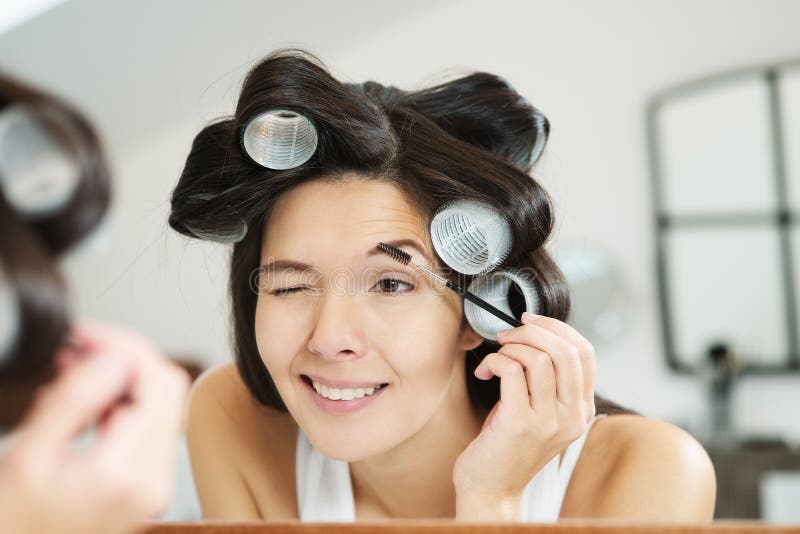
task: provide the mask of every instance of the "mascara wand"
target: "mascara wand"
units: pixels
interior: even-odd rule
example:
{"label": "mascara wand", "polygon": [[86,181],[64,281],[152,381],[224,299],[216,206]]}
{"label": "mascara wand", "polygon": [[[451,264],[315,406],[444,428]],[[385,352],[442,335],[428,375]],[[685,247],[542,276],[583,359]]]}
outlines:
{"label": "mascara wand", "polygon": [[454,284],[424,266],[411,261],[411,254],[396,247],[382,242],[377,245],[378,249],[397,261],[405,265],[411,265],[424,272],[432,278],[443,284],[450,289],[511,325],[515,327],[523,326],[520,321],[500,310],[474,294],[456,284]]}

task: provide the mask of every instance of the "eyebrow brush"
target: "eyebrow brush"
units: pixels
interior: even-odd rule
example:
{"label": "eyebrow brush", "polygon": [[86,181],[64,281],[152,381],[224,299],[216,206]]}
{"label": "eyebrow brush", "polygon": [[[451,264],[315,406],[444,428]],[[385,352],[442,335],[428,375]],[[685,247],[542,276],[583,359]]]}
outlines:
{"label": "eyebrow brush", "polygon": [[454,284],[424,266],[411,261],[411,254],[396,247],[382,242],[377,245],[378,249],[397,261],[405,265],[411,265],[422,271],[434,279],[480,307],[513,326],[518,327],[522,325],[520,321],[500,310],[474,294],[456,284]]}

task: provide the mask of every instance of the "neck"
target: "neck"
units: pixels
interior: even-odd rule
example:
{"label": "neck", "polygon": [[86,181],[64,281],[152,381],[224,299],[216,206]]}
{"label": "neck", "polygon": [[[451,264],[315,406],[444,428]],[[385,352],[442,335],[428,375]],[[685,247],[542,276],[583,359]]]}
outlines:
{"label": "neck", "polygon": [[380,514],[393,518],[438,517],[455,517],[455,490],[452,480],[453,466],[458,456],[480,432],[487,413],[472,406],[466,388],[463,359],[461,364],[454,367],[450,388],[441,407],[419,432],[385,453],[350,464],[354,498],[356,502],[378,510]]}

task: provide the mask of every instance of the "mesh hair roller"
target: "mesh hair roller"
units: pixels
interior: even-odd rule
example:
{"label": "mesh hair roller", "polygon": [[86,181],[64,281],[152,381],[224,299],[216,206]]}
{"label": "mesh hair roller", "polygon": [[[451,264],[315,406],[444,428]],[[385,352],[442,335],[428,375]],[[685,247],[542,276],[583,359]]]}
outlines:
{"label": "mesh hair roller", "polygon": [[203,229],[197,228],[192,225],[184,223],[184,226],[197,238],[223,244],[230,244],[239,242],[245,237],[248,231],[248,225],[244,220],[240,219],[233,224],[235,225],[228,228],[219,228],[213,231],[208,231]]}
{"label": "mesh hair roller", "polygon": [[450,267],[460,273],[471,275],[478,275],[488,273],[502,263],[510,252],[512,237],[510,227],[506,218],[491,206],[471,200],[459,200],[444,205],[433,218],[431,225],[431,236],[433,245],[440,258]]}
{"label": "mesh hair roller", "polygon": [[6,275],[0,267],[0,369],[11,356],[18,335],[20,319],[19,315],[18,302],[12,289],[8,283]]}
{"label": "mesh hair roller", "polygon": [[318,142],[318,138],[316,129],[309,119],[293,111],[280,109],[273,109],[257,115],[248,122],[242,134],[242,145],[248,156],[261,166],[272,169],[279,170],[290,169],[301,165],[310,159],[316,150]]}
{"label": "mesh hair roller", "polygon": [[536,140],[531,155],[531,164],[537,162],[543,151],[548,137],[548,123],[546,117],[536,109],[534,116],[535,127],[537,131]]}
{"label": "mesh hair roller", "polygon": [[[540,302],[533,279],[522,271],[509,269],[499,271],[474,279],[470,285],[468,290],[513,317],[520,317],[525,310],[535,314],[539,312]],[[496,341],[497,333],[509,329],[509,324],[480,307],[465,299],[464,304],[464,313],[469,323],[475,332],[487,339]]]}
{"label": "mesh hair roller", "polygon": [[12,105],[0,112],[0,187],[9,203],[24,216],[32,218],[47,216],[60,209],[70,201],[78,186],[80,177],[80,171],[76,163],[63,146],[49,134],[31,112],[22,106]]}

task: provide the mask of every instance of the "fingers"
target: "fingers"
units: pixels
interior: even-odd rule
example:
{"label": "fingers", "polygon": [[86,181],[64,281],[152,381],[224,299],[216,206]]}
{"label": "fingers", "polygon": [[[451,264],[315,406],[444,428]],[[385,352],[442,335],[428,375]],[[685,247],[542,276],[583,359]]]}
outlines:
{"label": "fingers", "polygon": [[[89,502],[104,502],[112,509],[124,503],[128,512],[134,508],[138,517],[148,514],[151,518],[162,512],[172,493],[176,447],[182,431],[182,418],[189,381],[188,374],[172,363],[143,337],[127,329],[82,320],[72,328],[72,347],[63,348],[56,356],[59,375],[39,397],[23,423],[18,428],[7,452],[14,459],[11,465],[21,466],[27,484],[37,488],[58,487]],[[100,419],[88,447],[72,448],[73,438]],[[106,500],[91,499],[101,493]]]}
{"label": "fingers", "polygon": [[157,349],[144,337],[133,331],[123,327],[83,318],[74,323],[70,332],[74,344],[86,351],[90,351],[105,347],[113,346],[118,349],[120,353],[134,354],[137,359],[160,360],[161,356]]}
{"label": "fingers", "polygon": [[131,465],[136,465],[136,477],[140,486],[149,488],[146,499],[140,506],[150,513],[157,513],[172,493],[172,480],[176,447],[182,432],[184,406],[190,380],[187,373],[164,357],[147,339],[133,331],[117,326],[83,320],[74,326],[73,335],[84,346],[100,351],[112,345],[132,368],[132,377],[128,390],[128,402],[117,406],[103,421],[96,434],[86,468],[94,473],[104,473],[112,478],[125,477]]}
{"label": "fingers", "polygon": [[545,352],[521,344],[511,343],[502,347],[499,353],[516,361],[525,369],[525,375],[528,386],[529,396],[529,405],[537,412],[544,415],[554,414],[556,410],[556,391],[557,387],[556,380],[556,373],[551,356]]}
{"label": "fingers", "polygon": [[115,404],[124,392],[131,377],[131,370],[122,359],[110,353],[92,355],[75,362],[43,390],[22,425],[21,440],[24,444],[23,448],[33,457],[46,459],[79,434],[111,406]]}
{"label": "fingers", "polygon": [[578,349],[581,361],[581,365],[583,376],[583,392],[582,396],[586,407],[587,421],[595,416],[595,406],[594,397],[596,382],[596,357],[593,345],[576,330],[569,325],[559,320],[544,316],[537,316],[534,320],[535,324],[550,331],[566,340]]}
{"label": "fingers", "polygon": [[580,355],[577,348],[561,337],[525,317],[523,326],[506,332],[497,338],[503,345],[499,352],[512,343],[519,343],[537,349],[546,353],[552,358],[556,373],[557,400],[567,406],[575,406],[583,403],[584,380]]}
{"label": "fingers", "polygon": [[125,328],[88,321],[82,321],[75,326],[75,336],[88,345],[101,348],[113,344],[132,368],[133,377],[129,389],[129,403],[116,409],[103,423],[97,434],[97,462],[108,465],[124,465],[135,458],[154,469],[163,469],[174,454],[174,446],[181,433],[185,400],[189,384],[188,374],[162,356],[147,339]]}
{"label": "fingers", "polygon": [[[594,393],[597,370],[594,348],[591,343],[573,328],[565,323],[553,318],[525,313],[522,318],[523,326],[507,331],[505,336],[500,336],[498,342],[503,343],[520,342],[534,346],[551,354],[567,354],[567,358],[561,358],[556,361],[558,380],[559,398],[563,403],[561,392],[567,390],[566,398],[577,399],[575,387],[579,389],[587,420],[595,416]],[[575,367],[575,349],[579,362],[580,372],[571,374],[576,377],[580,375],[580,380],[574,380],[566,384],[561,368]],[[554,335],[558,340],[553,339]]]}
{"label": "fingers", "polygon": [[119,409],[108,418],[98,436],[105,461],[112,463],[121,462],[147,452],[138,448],[144,444],[145,449],[155,451],[168,450],[170,455],[175,451],[168,447],[180,436],[184,404],[189,383],[188,375],[173,366],[167,365],[142,365],[137,371],[137,376],[131,390],[131,403]]}
{"label": "fingers", "polygon": [[516,413],[523,413],[530,410],[530,404],[528,387],[524,370],[521,364],[513,359],[497,353],[489,353],[473,371],[476,377],[486,380],[492,377],[492,375],[500,377],[500,401]]}

